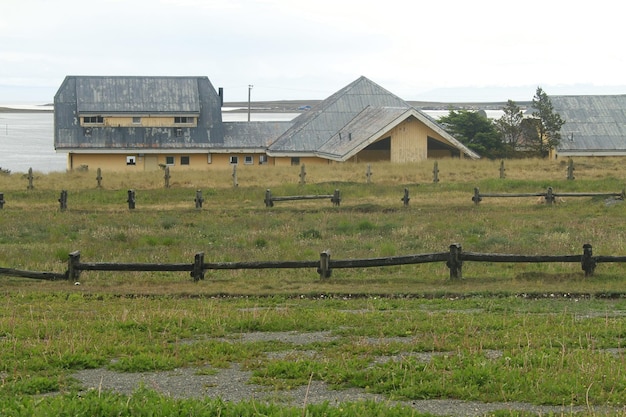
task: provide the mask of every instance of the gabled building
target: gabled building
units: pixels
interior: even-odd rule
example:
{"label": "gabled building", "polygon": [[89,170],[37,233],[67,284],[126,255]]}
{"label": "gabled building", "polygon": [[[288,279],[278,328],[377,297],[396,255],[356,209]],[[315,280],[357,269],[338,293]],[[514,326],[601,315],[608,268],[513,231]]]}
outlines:
{"label": "gabled building", "polygon": [[555,113],[558,113],[565,122],[561,129],[561,142],[554,152],[554,158],[563,158],[581,156],[626,156],[626,95],[591,95],[587,96],[549,96]]}
{"label": "gabled building", "polygon": [[430,158],[457,157],[462,156],[477,159],[478,155],[466,147],[449,134],[430,117],[365,77],[361,77],[351,83],[294,120],[294,124],[272,144],[268,147],[268,154],[278,161],[285,160],[315,162],[320,160],[341,162],[348,161],[364,162],[369,161],[417,162]]}
{"label": "gabled building", "polygon": [[266,165],[373,161],[416,162],[430,158],[455,157],[479,157],[446,132],[430,117],[366,78],[361,77],[290,122],[223,122],[221,112],[223,101],[222,90],[216,91],[207,77],[131,77],[67,76],[54,98],[55,150],[68,153],[68,170],[86,166],[118,171],[152,170],[167,166],[185,169],[204,169],[231,164]]}

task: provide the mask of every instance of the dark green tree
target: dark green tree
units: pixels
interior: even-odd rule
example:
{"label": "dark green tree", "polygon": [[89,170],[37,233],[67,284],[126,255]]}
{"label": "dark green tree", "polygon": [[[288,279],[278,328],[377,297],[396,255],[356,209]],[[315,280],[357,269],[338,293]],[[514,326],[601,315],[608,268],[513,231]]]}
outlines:
{"label": "dark green tree", "polygon": [[448,132],[458,140],[472,150],[484,157],[491,158],[496,158],[504,156],[505,152],[501,136],[490,119],[477,112],[466,110],[450,110],[449,115],[439,118],[438,122],[443,125]]}
{"label": "dark green tree", "polygon": [[542,157],[548,156],[551,149],[557,147],[561,140],[561,135],[560,131],[562,126],[565,122],[558,113],[555,113],[551,100],[541,87],[537,87],[536,93],[532,101],[532,106],[535,111],[532,117],[537,120],[536,126],[537,130],[536,134],[528,138],[535,144],[535,148]]}
{"label": "dark green tree", "polygon": [[508,100],[506,106],[502,108],[504,112],[503,116],[498,119],[494,122],[496,128],[500,133],[509,157],[518,148],[523,136],[523,131],[522,122],[524,118],[521,108],[512,100]]}

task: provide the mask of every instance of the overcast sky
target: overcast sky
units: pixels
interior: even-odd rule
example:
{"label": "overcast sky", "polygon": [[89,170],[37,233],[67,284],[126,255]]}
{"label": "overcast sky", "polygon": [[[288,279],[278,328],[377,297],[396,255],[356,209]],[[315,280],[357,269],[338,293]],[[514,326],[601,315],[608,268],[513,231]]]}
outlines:
{"label": "overcast sky", "polygon": [[626,94],[623,16],[619,2],[604,0],[578,2],[555,0],[528,0],[520,2],[481,0],[169,0],[0,0],[0,103],[25,102],[50,102],[66,75],[207,75],[215,88],[224,87],[226,101],[245,101],[252,84],[252,100],[323,99],[363,75],[405,100],[456,101],[531,100],[538,85],[549,94]]}

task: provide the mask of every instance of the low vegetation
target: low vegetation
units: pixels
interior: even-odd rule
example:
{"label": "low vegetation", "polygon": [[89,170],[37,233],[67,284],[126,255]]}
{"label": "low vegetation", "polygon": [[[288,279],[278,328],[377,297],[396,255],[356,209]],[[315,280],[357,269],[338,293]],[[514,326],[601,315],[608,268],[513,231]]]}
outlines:
{"label": "low vegetation", "polygon": [[[187,273],[82,272],[79,285],[65,281],[41,281],[3,276],[0,315],[0,415],[382,415],[420,415],[410,402],[431,399],[564,406],[586,415],[619,415],[626,405],[623,340],[626,333],[623,264],[599,264],[593,277],[585,277],[579,264],[484,264],[465,262],[462,281],[451,281],[444,263],[364,269],[336,269],[330,279],[321,279],[315,270],[207,271],[205,279],[195,284]],[[537,204],[537,198],[492,198],[475,205],[471,200],[474,186],[485,192],[540,192],[551,186],[557,192],[621,192],[625,170],[619,160],[576,161],[576,180],[566,181],[566,161],[506,161],[507,178],[499,179],[499,161],[438,161],[440,183],[433,183],[432,164],[402,165],[372,164],[372,183],[366,183],[366,166],[358,164],[307,167],[307,184],[298,184],[300,168],[257,167],[238,170],[239,187],[232,187],[232,171],[171,172],[170,188],[164,189],[162,172],[129,176],[103,173],[103,189],[96,189],[95,172],[35,175],[33,191],[21,174],[0,175],[0,188],[6,202],[0,213],[0,267],[26,270],[64,272],[70,251],[80,250],[83,262],[138,262],[191,263],[196,252],[204,251],[206,262],[265,260],[317,260],[321,251],[329,249],[334,260],[441,252],[457,241],[466,251],[523,254],[582,254],[582,244],[591,242],[595,255],[625,255],[624,202],[610,198],[568,198],[554,205]],[[86,391],[74,374],[80,370],[103,369],[122,373],[170,371],[189,367],[204,375],[235,366],[251,373],[250,382],[266,388],[270,401],[227,402],[217,398],[172,398],[143,386],[128,394],[105,390]],[[297,406],[282,402],[279,394],[320,381],[332,388],[382,395],[388,402],[309,403],[301,397]],[[327,194],[340,188],[343,200],[339,208],[324,200],[281,202],[267,209],[262,200],[268,187],[274,195]],[[287,334],[324,335],[301,342],[278,336]],[[128,210],[126,190],[137,191],[136,209]],[[68,210],[59,210],[59,190],[68,190]],[[202,210],[194,209],[195,191],[201,189],[205,200]],[[403,188],[410,189],[410,206],[402,206]],[[494,415],[535,415],[524,411],[501,411]]]}

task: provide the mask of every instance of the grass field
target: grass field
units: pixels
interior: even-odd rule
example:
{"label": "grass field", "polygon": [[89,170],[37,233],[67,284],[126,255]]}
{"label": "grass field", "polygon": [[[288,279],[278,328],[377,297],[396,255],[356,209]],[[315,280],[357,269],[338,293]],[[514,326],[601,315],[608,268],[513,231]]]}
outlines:
{"label": "grass field", "polygon": [[[0,415],[12,415],[236,415],[426,415],[410,401],[437,399],[570,407],[584,415],[623,415],[626,400],[623,343],[625,333],[624,264],[599,264],[593,277],[584,277],[580,264],[464,263],[462,280],[452,282],[444,262],[420,265],[334,270],[331,279],[321,279],[315,270],[208,271],[204,280],[194,284],[188,273],[82,272],[79,285],[2,276],[2,301],[0,308]],[[493,198],[474,205],[471,199],[475,186],[483,192],[543,192],[550,186],[557,192],[621,192],[626,172],[620,159],[576,161],[575,181],[566,180],[566,161],[506,161],[506,179],[499,178],[499,161],[438,161],[440,183],[433,183],[432,163],[408,165],[372,164],[372,182],[366,183],[366,165],[307,166],[307,184],[298,184],[300,167],[239,167],[238,187],[232,187],[232,169],[204,172],[171,172],[170,189],[164,189],[163,171],[130,176],[103,172],[103,189],[96,189],[95,172],[35,175],[33,191],[22,175],[0,175],[0,188],[6,202],[0,213],[0,267],[39,271],[64,272],[70,251],[80,250],[83,262],[138,262],[191,263],[196,252],[205,252],[205,262],[316,260],[322,250],[330,250],[334,260],[443,252],[454,242],[473,252],[552,255],[581,254],[583,244],[592,243],[595,255],[626,255],[625,203],[607,198],[568,198],[555,205],[538,204],[536,198]],[[266,387],[276,401],[226,402],[215,399],[176,399],[145,388],[126,394],[86,391],[74,375],[78,370],[105,369],[122,373],[169,371],[186,367],[208,374],[236,365],[251,373],[251,383]],[[275,395],[316,381],[341,390],[357,389],[401,403],[283,404]],[[279,202],[267,209],[262,199],[268,187],[274,195],[329,194],[340,188],[343,200],[339,208],[327,201]],[[298,344],[270,336],[286,333],[330,335],[328,340]],[[546,415],[545,411],[516,411],[505,405],[495,415]],[[68,190],[68,210],[61,212],[57,201],[61,189]],[[136,210],[127,209],[127,189],[136,189]],[[202,189],[205,200],[202,210],[194,209],[195,190]],[[406,208],[400,200],[406,187],[412,200]],[[260,340],[243,336],[261,334],[269,336]]]}

